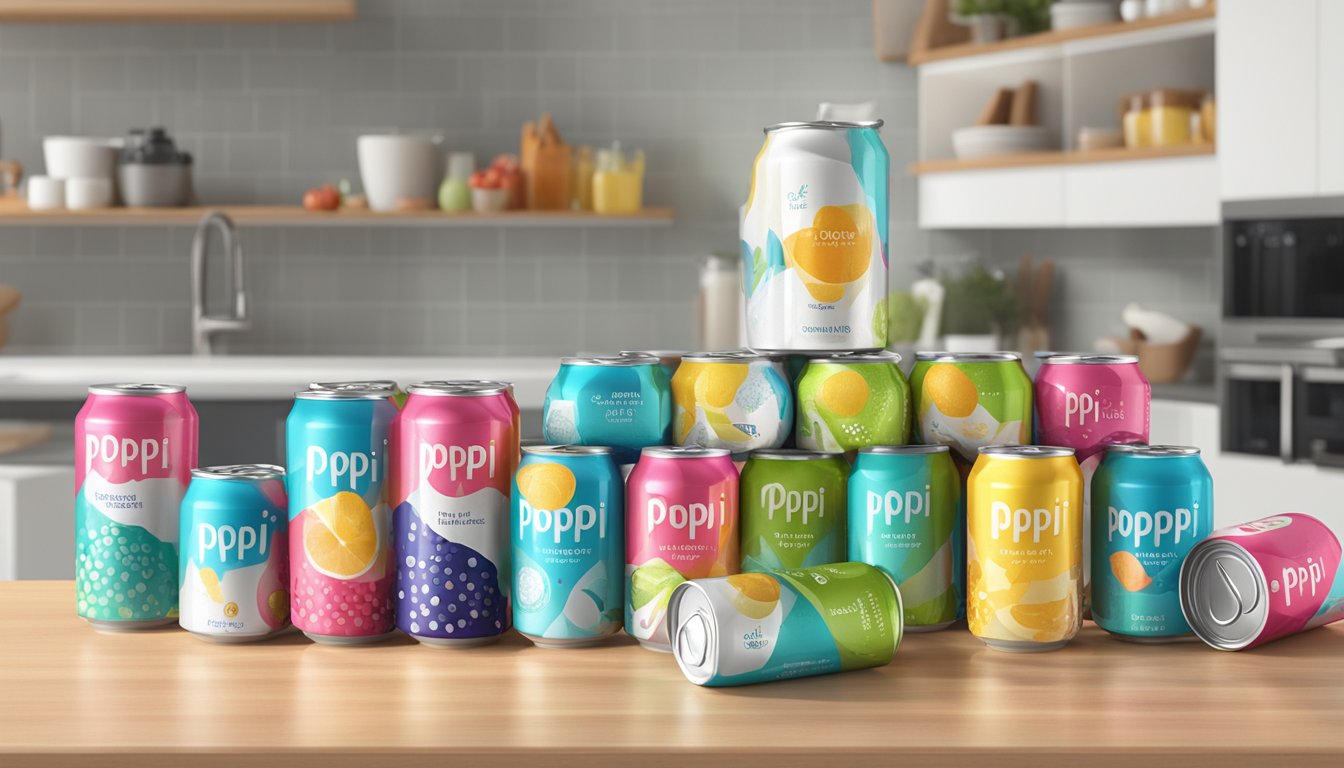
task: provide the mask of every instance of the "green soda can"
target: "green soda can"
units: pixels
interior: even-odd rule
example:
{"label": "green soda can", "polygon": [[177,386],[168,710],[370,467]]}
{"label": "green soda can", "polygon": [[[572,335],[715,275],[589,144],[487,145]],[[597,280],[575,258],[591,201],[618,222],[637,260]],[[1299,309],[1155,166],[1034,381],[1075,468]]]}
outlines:
{"label": "green soda can", "polygon": [[897,445],[909,442],[911,417],[911,389],[899,366],[900,355],[888,352],[850,353],[809,360],[797,384],[797,418],[795,435],[797,447],[810,450],[851,451],[870,445]]}
{"label": "green soda can", "polygon": [[692,683],[705,686],[729,686],[764,682],[883,666],[891,661],[899,645],[903,627],[901,594],[885,572],[864,563],[845,562],[815,567],[694,580],[677,585],[668,604],[668,627],[673,653],[681,670]]}
{"label": "green soda can", "polygon": [[965,566],[958,567],[958,522],[960,518],[961,482],[946,445],[914,445],[910,446],[877,446],[860,449],[848,484],[848,559],[877,566],[891,577],[903,594],[905,627],[912,632],[936,631],[952,625],[964,598]]}
{"label": "green soda can", "polygon": [[911,378],[915,416],[914,434],[916,443],[949,445],[955,457],[969,467],[975,463],[980,448],[991,445],[1015,445],[1031,443],[1033,398],[1032,384],[1017,353],[968,353],[918,352]]}
{"label": "green soda can", "polygon": [[783,449],[762,449],[751,452],[740,476],[740,510],[742,571],[759,571],[806,567],[844,561],[846,548],[845,528],[848,465],[842,453]]}

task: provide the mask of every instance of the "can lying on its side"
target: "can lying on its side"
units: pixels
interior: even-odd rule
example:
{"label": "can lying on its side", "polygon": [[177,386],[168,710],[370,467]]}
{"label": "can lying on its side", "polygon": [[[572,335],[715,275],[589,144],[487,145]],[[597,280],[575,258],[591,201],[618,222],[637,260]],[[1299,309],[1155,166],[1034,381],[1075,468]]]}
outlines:
{"label": "can lying on its side", "polygon": [[1256,647],[1276,639],[1344,619],[1344,571],[1341,567],[1341,543],[1324,523],[1306,514],[1286,513],[1218,530],[1191,550],[1182,567],[1179,584],[1182,614],[1198,637],[1217,650],[1238,650]]}
{"label": "can lying on its side", "polygon": [[668,605],[668,627],[674,656],[687,679],[699,685],[724,686],[757,683],[881,666],[890,663],[903,635],[902,606],[899,590],[884,572],[867,564],[848,562],[803,569],[743,574],[685,582],[676,588]]}

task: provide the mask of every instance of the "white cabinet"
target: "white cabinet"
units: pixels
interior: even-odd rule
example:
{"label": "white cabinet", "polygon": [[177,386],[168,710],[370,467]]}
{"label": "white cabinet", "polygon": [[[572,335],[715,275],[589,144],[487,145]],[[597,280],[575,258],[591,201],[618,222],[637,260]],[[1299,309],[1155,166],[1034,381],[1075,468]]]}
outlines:
{"label": "white cabinet", "polygon": [[68,579],[73,577],[74,518],[73,507],[74,472],[72,466],[22,466],[0,465],[0,580],[21,579]]}
{"label": "white cabinet", "polygon": [[1341,44],[1341,38],[1344,34],[1344,3],[1337,0],[1320,0],[1317,42],[1319,46],[1319,75],[1317,85],[1317,97],[1319,116],[1319,184],[1321,195],[1344,195],[1344,48]]}

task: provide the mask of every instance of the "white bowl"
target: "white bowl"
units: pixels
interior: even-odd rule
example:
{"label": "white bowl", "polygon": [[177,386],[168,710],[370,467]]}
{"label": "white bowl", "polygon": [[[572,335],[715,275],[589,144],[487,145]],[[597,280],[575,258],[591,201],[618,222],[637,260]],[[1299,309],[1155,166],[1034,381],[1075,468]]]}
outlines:
{"label": "white bowl", "polygon": [[1046,150],[1050,148],[1048,131],[1042,126],[1031,126],[990,125],[986,126],[970,126],[953,131],[952,140],[956,156],[961,159],[971,159]]}
{"label": "white bowl", "polygon": [[43,150],[47,176],[58,179],[83,178],[101,178],[114,179],[119,157],[120,144],[118,140],[94,137],[50,136],[43,139]]}
{"label": "white bowl", "polygon": [[30,210],[58,210],[64,208],[64,194],[65,184],[64,180],[45,176],[33,176],[27,180],[27,199]]}
{"label": "white bowl", "polygon": [[110,179],[98,177],[78,177],[65,180],[65,206],[71,210],[83,210],[105,208],[110,207],[113,202],[113,186]]}
{"label": "white bowl", "polygon": [[509,200],[509,193],[507,189],[473,188],[471,191],[473,211],[480,213],[488,213],[506,211]]}
{"label": "white bowl", "polygon": [[397,201],[403,199],[419,199],[434,200],[445,170],[445,161],[443,153],[435,140],[427,136],[393,135],[365,135],[357,138],[357,153],[361,179],[370,208],[375,211],[398,211]]}
{"label": "white bowl", "polygon": [[1050,11],[1053,29],[1060,30],[1090,26],[1114,22],[1116,18],[1115,9],[1109,2],[1072,2],[1070,3],[1056,3],[1051,6]]}

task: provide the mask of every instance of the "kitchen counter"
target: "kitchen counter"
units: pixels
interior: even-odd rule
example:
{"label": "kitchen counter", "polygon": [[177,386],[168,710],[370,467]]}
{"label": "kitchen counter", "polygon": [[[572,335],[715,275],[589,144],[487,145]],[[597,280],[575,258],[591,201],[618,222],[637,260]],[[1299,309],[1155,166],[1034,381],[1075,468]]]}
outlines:
{"label": "kitchen counter", "polygon": [[541,409],[546,388],[558,369],[559,357],[392,357],[175,355],[147,356],[0,356],[0,400],[84,400],[89,384],[124,381],[150,381],[185,385],[193,400],[287,400],[311,381],[394,379],[404,385],[424,380],[464,378],[500,379],[514,383],[517,403],[524,409]]}
{"label": "kitchen counter", "polygon": [[1344,755],[1343,624],[1315,630],[1251,652],[1221,653],[1195,643],[1145,647],[1116,641],[1090,624],[1068,648],[1054,654],[1015,655],[990,651],[963,629],[906,637],[894,663],[882,669],[734,689],[702,689],[685,681],[670,656],[642,650],[627,639],[591,650],[538,650],[515,634],[496,646],[454,652],[421,647],[404,637],[365,648],[317,647],[295,633],[259,645],[211,645],[175,629],[135,635],[99,635],[75,616],[72,582],[0,582],[0,680],[0,762],[12,755],[14,765],[234,766],[258,762],[256,756],[282,755],[284,766],[366,767],[381,759],[401,765],[545,766],[810,766],[839,764],[1033,766],[1233,765],[1253,761],[1292,766],[1337,766]]}

